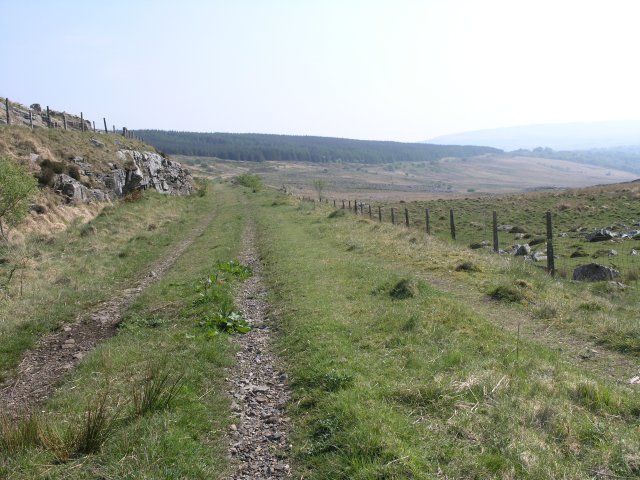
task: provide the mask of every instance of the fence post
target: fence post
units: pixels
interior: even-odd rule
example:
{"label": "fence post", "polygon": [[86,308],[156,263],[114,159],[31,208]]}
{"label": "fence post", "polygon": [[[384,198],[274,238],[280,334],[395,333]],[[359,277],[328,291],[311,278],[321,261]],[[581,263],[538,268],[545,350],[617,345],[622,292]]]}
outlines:
{"label": "fence post", "polygon": [[63,126],[64,130],[67,130],[67,125],[66,112],[63,112]]}
{"label": "fence post", "polygon": [[395,210],[393,206],[391,209],[391,220],[393,225],[395,225]]}
{"label": "fence post", "polygon": [[11,124],[10,117],[10,111],[9,102],[8,98],[5,98],[5,103],[6,117],[6,121],[7,125],[9,125]]}
{"label": "fence post", "polygon": [[549,273],[553,276],[555,275],[555,264],[553,242],[552,217],[551,211],[546,211],[546,225],[547,247],[547,269]]}
{"label": "fence post", "polygon": [[50,129],[52,125],[51,121],[50,112],[49,106],[46,107],[47,115],[47,124]]}
{"label": "fence post", "polygon": [[96,130],[95,121],[92,121],[93,129],[94,133]]}
{"label": "fence post", "polygon": [[499,242],[498,231],[497,212],[493,211],[492,227],[493,235],[493,251],[496,253],[500,252],[499,251]]}
{"label": "fence post", "polygon": [[107,118],[103,117],[103,121],[104,125],[105,134],[108,134],[108,131],[106,119]]}
{"label": "fence post", "polygon": [[85,131],[85,127],[83,113],[82,111],[80,116],[81,120],[81,131],[83,132]]}
{"label": "fence post", "polygon": [[429,235],[431,234],[430,223],[430,212],[429,208],[426,208],[425,211],[425,218],[426,234]]}
{"label": "fence post", "polygon": [[115,136],[116,132],[115,125],[112,125],[112,131]]}
{"label": "fence post", "polygon": [[334,198],[333,202],[333,206],[335,209],[336,205],[336,201]]}
{"label": "fence post", "polygon": [[451,236],[453,240],[456,240],[456,233],[454,217],[454,210],[452,209],[450,209],[450,222]]}
{"label": "fence post", "polygon": [[372,211],[371,204],[369,204],[368,207],[369,218],[371,219],[372,217]]}
{"label": "fence post", "polygon": [[360,213],[363,217],[364,213],[364,205],[361,201],[360,206]]}
{"label": "fence post", "polygon": [[126,127],[123,127],[122,130],[122,136],[126,138]]}
{"label": "fence post", "polygon": [[381,224],[382,221],[382,215],[381,206],[378,206],[378,219]]}
{"label": "fence post", "polygon": [[342,200],[342,207],[340,208],[345,209],[345,200]]}
{"label": "fence post", "polygon": [[354,200],[354,212],[357,216],[358,212],[358,204],[357,200]]}
{"label": "fence post", "polygon": [[409,227],[409,215],[408,210],[405,206],[405,225],[408,229]]}
{"label": "fence post", "polygon": [[33,131],[33,115],[31,110],[29,110],[29,117],[30,127]]}

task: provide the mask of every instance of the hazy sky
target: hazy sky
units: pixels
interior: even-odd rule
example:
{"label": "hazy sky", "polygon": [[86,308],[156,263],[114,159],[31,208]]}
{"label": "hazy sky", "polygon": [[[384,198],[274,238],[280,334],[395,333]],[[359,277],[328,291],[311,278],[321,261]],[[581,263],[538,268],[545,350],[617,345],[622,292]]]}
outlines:
{"label": "hazy sky", "polygon": [[87,117],[133,128],[161,128],[181,130],[281,133],[418,141],[444,133],[521,124],[640,118],[640,63],[638,59],[640,4],[637,0],[567,0],[279,1],[220,1],[188,0],[172,1],[4,0],[0,17],[2,73],[0,77],[0,94],[24,103],[38,102],[73,112],[84,111]]}

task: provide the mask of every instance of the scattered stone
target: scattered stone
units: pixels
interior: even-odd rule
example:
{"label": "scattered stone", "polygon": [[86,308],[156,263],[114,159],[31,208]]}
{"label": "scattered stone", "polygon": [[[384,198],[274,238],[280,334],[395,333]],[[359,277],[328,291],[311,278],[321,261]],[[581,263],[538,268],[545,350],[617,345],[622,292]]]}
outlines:
{"label": "scattered stone", "polygon": [[614,249],[612,249],[608,251],[608,256],[617,256],[618,254],[618,252]]}
{"label": "scattered stone", "polygon": [[620,275],[619,271],[612,268],[594,263],[589,263],[591,264],[581,265],[574,269],[573,274],[573,281],[585,281],[589,282],[602,281],[609,281],[619,277]]}
{"label": "scattered stone", "polygon": [[537,252],[532,253],[530,257],[533,261],[537,262],[542,261],[547,261],[547,255],[542,252],[537,251]]}
{"label": "scattered stone", "polygon": [[476,242],[469,245],[469,248],[473,249],[477,249],[484,248],[489,246],[489,242],[488,242],[485,240],[484,240],[480,242]]}

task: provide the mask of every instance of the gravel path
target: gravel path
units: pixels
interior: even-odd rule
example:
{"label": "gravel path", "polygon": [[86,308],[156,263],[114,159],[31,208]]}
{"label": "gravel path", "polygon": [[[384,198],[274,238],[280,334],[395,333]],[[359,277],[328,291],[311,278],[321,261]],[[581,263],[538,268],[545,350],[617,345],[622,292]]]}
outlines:
{"label": "gravel path", "polygon": [[243,237],[243,248],[238,260],[252,268],[253,276],[241,284],[236,293],[236,304],[246,320],[251,324],[252,329],[248,334],[235,336],[233,340],[237,345],[236,364],[230,372],[229,386],[232,403],[231,407],[235,418],[229,433],[229,451],[233,464],[232,480],[255,480],[292,478],[287,456],[291,446],[288,442],[289,420],[286,415],[286,406],[290,397],[287,384],[287,376],[279,367],[279,362],[271,347],[272,323],[268,316],[268,305],[265,299],[266,293],[261,274],[261,264],[255,249],[255,228],[250,224]]}
{"label": "gravel path", "polygon": [[183,240],[152,265],[147,274],[132,287],[115,293],[113,297],[100,305],[90,313],[81,315],[72,323],[66,324],[59,330],[43,336],[32,350],[27,351],[12,377],[0,385],[0,414],[6,414],[15,418],[26,413],[49,398],[64,375],[75,367],[87,353],[94,349],[98,344],[114,335],[125,311],[148,286],[159,280],[183,253],[204,230],[213,219],[213,214],[197,227]]}

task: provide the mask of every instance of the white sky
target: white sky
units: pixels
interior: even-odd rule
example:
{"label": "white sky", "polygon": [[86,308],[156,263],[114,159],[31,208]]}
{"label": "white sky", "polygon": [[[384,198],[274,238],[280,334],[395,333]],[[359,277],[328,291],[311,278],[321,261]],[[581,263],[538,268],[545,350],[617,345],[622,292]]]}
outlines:
{"label": "white sky", "polygon": [[188,0],[172,1],[4,0],[0,16],[0,94],[24,103],[38,102],[73,112],[83,111],[98,124],[105,115],[110,125],[181,130],[279,133],[419,141],[441,134],[474,129],[536,123],[638,119],[640,108],[640,1],[612,0],[543,0],[303,1],[222,1]]}

